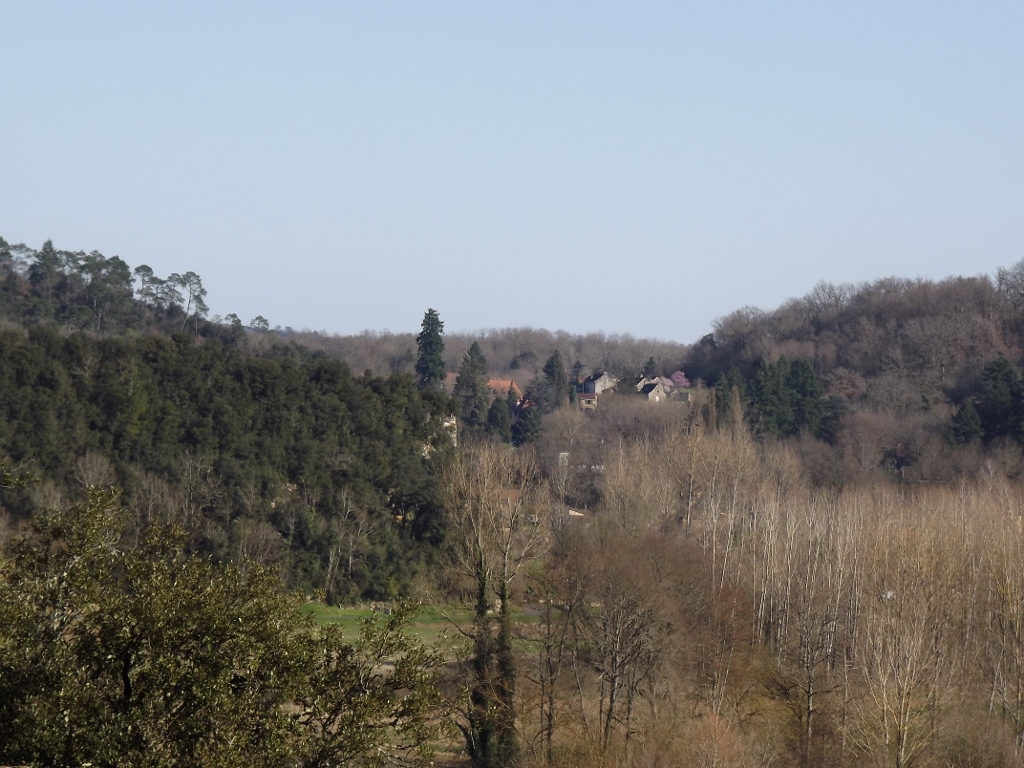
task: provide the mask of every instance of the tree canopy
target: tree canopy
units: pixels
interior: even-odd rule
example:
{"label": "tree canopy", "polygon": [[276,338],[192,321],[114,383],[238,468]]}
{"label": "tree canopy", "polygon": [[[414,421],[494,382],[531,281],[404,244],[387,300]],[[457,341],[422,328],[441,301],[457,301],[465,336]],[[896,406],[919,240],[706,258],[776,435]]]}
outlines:
{"label": "tree canopy", "polygon": [[[88,463],[103,460],[134,506],[144,506],[147,515],[180,521],[189,533],[191,548],[225,560],[244,552],[282,566],[291,585],[325,589],[333,599],[384,598],[404,591],[424,553],[424,538],[438,535],[441,515],[436,495],[435,467],[451,444],[441,428],[447,404],[419,390],[409,376],[353,377],[344,363],[295,350],[260,358],[213,339],[198,344],[190,337],[99,338],[75,333],[65,337],[43,326],[34,326],[27,332],[0,330],[0,454],[24,465],[66,497],[74,498]],[[40,504],[35,494],[25,489],[4,491],[3,504],[16,515],[27,518]],[[336,566],[344,551],[346,568]]]}

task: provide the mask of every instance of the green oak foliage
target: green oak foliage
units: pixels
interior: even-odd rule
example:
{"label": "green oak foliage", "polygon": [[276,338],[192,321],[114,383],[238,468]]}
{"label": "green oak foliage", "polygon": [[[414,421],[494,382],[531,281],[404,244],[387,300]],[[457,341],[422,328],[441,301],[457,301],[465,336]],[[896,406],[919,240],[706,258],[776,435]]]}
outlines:
{"label": "green oak foliage", "polygon": [[5,687],[0,694],[8,723],[0,750],[3,759],[49,765],[213,765],[271,764],[282,758],[285,714],[267,703],[276,687],[294,671],[288,669],[290,636],[278,627],[296,623],[298,611],[277,595],[272,574],[231,568],[215,570],[206,559],[181,555],[181,538],[168,529],[151,529],[137,548],[127,549],[122,536],[125,520],[110,492],[92,491],[89,502],[66,513],[37,519],[33,536],[17,550],[0,586]]}
{"label": "green oak foliage", "polygon": [[35,518],[31,531],[0,564],[0,760],[6,764],[136,766],[278,766],[379,765],[393,755],[426,759],[438,725],[438,698],[434,676],[439,658],[405,633],[409,610],[367,625],[353,643],[334,630],[315,628],[297,599],[281,593],[276,573],[255,565],[219,565],[185,550],[185,532],[164,524],[133,532],[115,491],[92,488],[86,504]]}
{"label": "green oak foliage", "polygon": [[[345,504],[355,505],[367,515],[369,533],[361,539],[347,594],[386,598],[402,592],[421,559],[422,539],[442,536],[434,470],[449,445],[439,428],[447,407],[445,399],[417,389],[410,376],[353,377],[342,362],[287,349],[272,357],[254,357],[233,344],[209,339],[197,343],[190,335],[102,338],[79,333],[63,336],[43,325],[27,331],[0,331],[0,453],[62,487],[73,484],[77,459],[90,452],[107,456],[129,496],[148,475],[162,478],[189,497],[195,514],[189,529],[190,547],[221,559],[233,556],[233,537],[244,519],[269,525],[281,539],[288,578],[294,585],[324,588],[332,553],[346,545],[344,528],[333,522]],[[28,493],[4,492],[8,507],[27,515],[31,506]]]}

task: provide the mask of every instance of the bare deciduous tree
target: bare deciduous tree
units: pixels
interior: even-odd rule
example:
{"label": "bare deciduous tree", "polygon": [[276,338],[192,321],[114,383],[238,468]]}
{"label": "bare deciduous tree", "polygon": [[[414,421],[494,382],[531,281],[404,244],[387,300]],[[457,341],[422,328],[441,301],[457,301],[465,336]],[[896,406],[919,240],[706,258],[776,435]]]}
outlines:
{"label": "bare deciduous tree", "polygon": [[517,671],[512,647],[511,590],[513,582],[545,549],[547,537],[547,501],[532,453],[486,442],[469,448],[448,467],[444,479],[445,506],[449,517],[452,566],[472,584],[475,599],[473,628],[469,631],[473,645],[470,703],[460,724],[473,765],[483,767],[514,765],[520,752],[515,707]]}

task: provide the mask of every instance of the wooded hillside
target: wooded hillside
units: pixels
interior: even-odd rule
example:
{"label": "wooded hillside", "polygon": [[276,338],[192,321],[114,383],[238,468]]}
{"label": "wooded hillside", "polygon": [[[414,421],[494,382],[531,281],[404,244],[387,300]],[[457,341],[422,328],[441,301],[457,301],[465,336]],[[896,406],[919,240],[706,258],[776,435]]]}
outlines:
{"label": "wooded hillside", "polygon": [[[429,308],[420,334],[337,337],[270,329],[266,319],[208,318],[201,278],[190,271],[163,279],[114,257],[3,245],[0,345],[0,545],[0,712],[15,726],[0,735],[0,760],[118,764],[117,754],[153,755],[154,765],[273,764],[274,754],[302,766],[432,760],[433,746],[479,768],[539,765],[1018,766],[1024,747],[1020,474],[1024,461],[1024,262],[994,276],[931,281],[889,279],[858,287],[822,286],[774,311],[737,310],[695,345],[517,330],[446,336],[440,313]],[[414,595],[460,609],[456,640],[432,653],[406,636],[407,610],[369,624],[358,641],[312,627],[296,594],[341,604]],[[577,379],[591,367],[619,381],[580,408]],[[680,385],[662,400],[643,396],[669,374]]]}

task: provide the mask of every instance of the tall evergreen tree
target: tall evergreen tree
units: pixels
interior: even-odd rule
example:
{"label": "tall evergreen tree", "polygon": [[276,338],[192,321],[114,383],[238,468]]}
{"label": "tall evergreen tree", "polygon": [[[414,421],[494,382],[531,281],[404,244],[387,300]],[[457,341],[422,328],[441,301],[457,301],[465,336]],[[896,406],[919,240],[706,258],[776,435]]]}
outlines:
{"label": "tall evergreen tree", "polygon": [[487,432],[493,437],[503,442],[511,442],[511,416],[508,401],[500,398],[495,398],[491,403],[487,415]]}
{"label": "tall evergreen tree", "polygon": [[773,364],[763,360],[759,366],[752,387],[750,417],[754,431],[758,434],[779,437],[792,432],[793,418],[792,406],[786,381],[789,365],[785,358],[780,358],[779,363]]}
{"label": "tall evergreen tree", "polygon": [[519,446],[535,441],[540,434],[541,422],[541,417],[536,407],[526,407],[521,409],[519,414],[512,426],[511,433],[512,441],[514,445]]}
{"label": "tall evergreen tree", "polygon": [[754,431],[760,434],[778,437],[797,434],[803,429],[819,437],[826,412],[826,403],[823,389],[814,370],[807,361],[797,360],[791,363],[784,357],[774,364],[762,360],[752,386],[750,417]]}
{"label": "tall evergreen tree", "polygon": [[423,319],[420,333],[417,337],[418,356],[415,367],[415,371],[420,387],[425,389],[439,388],[442,384],[446,374],[443,357],[444,345],[442,337],[444,326],[437,311],[431,308],[426,311]]}
{"label": "tall evergreen tree", "polygon": [[1024,406],[1024,386],[1016,369],[1006,358],[1000,355],[997,359],[988,364],[984,370],[976,407],[985,440],[990,440],[1002,436],[1021,438]]}
{"label": "tall evergreen tree", "polygon": [[464,426],[471,430],[481,429],[487,422],[489,402],[492,398],[487,383],[487,362],[478,343],[474,341],[465,355],[455,383],[454,395],[459,405],[459,414]]}
{"label": "tall evergreen tree", "polygon": [[541,408],[547,412],[568,404],[569,398],[568,377],[563,360],[559,352],[555,351],[544,364],[542,371],[542,377],[535,389],[535,395]]}
{"label": "tall evergreen tree", "polygon": [[818,437],[825,412],[824,392],[817,375],[806,360],[794,360],[789,367],[785,382],[790,401],[793,418],[791,429],[793,433],[805,430]]}
{"label": "tall evergreen tree", "polygon": [[50,301],[53,297],[54,292],[64,261],[62,254],[54,248],[52,240],[47,240],[42,247],[36,254],[29,269],[29,276],[31,284],[38,289],[45,300]]}
{"label": "tall evergreen tree", "polygon": [[947,440],[954,445],[964,445],[983,435],[983,431],[981,421],[977,411],[971,399],[966,399],[957,410],[947,432]]}
{"label": "tall evergreen tree", "polygon": [[582,361],[577,359],[572,366],[570,373],[570,380],[573,385],[577,384],[581,379],[584,368]]}
{"label": "tall evergreen tree", "polygon": [[[715,418],[718,424],[722,426],[732,423],[737,416],[733,411],[734,400],[741,405],[745,401],[746,393],[746,386],[742,374],[736,366],[731,366],[725,373],[720,376],[714,387]],[[733,396],[735,390],[737,397]]]}

